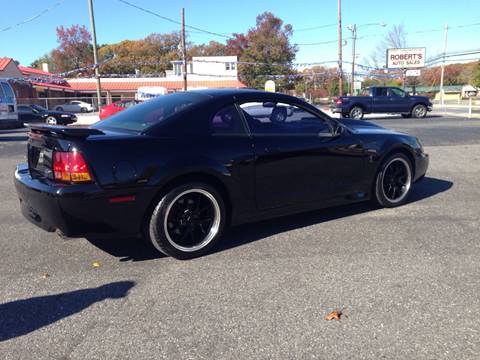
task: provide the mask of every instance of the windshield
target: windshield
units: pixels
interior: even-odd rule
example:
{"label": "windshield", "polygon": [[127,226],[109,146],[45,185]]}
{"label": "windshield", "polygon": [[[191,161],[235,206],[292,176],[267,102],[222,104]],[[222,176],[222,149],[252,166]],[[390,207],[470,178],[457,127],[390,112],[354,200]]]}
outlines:
{"label": "windshield", "polygon": [[97,123],[93,127],[99,129],[115,129],[141,132],[164,121],[169,118],[192,106],[208,99],[208,97],[199,93],[183,92],[179,93],[164,95],[154,99],[146,101],[145,103],[134,106],[124,111],[118,113],[104,120]]}
{"label": "windshield", "polygon": [[31,109],[32,108],[40,112],[42,112],[46,111],[46,109],[38,105],[31,105]]}

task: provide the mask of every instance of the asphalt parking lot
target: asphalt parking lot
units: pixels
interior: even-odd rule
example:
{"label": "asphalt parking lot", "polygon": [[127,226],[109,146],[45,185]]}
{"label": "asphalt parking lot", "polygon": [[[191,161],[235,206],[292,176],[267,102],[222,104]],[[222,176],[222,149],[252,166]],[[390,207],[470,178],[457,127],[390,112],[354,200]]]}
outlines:
{"label": "asphalt parking lot", "polygon": [[[86,240],[82,239],[65,240],[36,228],[21,217],[12,181],[13,167],[25,159],[26,133],[22,130],[0,132],[0,250],[0,359],[146,359],[154,358],[185,359],[294,358],[331,359],[359,358],[368,359],[476,359],[480,358],[480,120],[433,116],[420,120],[395,117],[372,121],[419,137],[432,158],[426,179],[416,185],[410,203],[398,209],[378,209],[368,204],[363,204],[319,211],[238,227],[230,230],[214,253],[192,261],[180,261],[158,256],[150,246],[133,239]],[[324,317],[335,308],[344,312],[341,320],[325,321]]]}

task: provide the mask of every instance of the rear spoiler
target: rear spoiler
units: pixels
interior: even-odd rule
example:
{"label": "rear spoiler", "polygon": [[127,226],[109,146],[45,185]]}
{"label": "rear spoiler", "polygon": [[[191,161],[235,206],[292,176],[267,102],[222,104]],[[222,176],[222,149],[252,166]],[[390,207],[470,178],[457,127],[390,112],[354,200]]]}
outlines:
{"label": "rear spoiler", "polygon": [[27,124],[28,127],[30,127],[32,133],[41,134],[47,134],[53,136],[60,137],[64,137],[85,138],[91,135],[105,135],[101,130],[91,128],[71,127],[54,125],[38,124]]}

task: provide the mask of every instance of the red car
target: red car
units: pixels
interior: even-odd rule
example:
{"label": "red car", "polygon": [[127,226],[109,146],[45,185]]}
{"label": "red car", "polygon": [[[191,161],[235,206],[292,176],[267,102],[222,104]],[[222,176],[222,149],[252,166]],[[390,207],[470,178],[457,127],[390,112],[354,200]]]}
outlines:
{"label": "red car", "polygon": [[140,101],[131,99],[127,100],[122,100],[112,103],[112,104],[101,107],[99,115],[99,118],[102,120],[118,112],[122,111],[135,105],[141,102]]}

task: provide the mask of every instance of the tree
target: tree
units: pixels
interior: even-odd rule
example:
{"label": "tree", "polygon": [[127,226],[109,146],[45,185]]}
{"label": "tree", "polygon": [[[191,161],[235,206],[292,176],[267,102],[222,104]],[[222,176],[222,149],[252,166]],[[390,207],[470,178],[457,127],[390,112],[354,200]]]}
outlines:
{"label": "tree", "polygon": [[137,70],[145,74],[153,74],[164,75],[167,70],[171,69],[171,61],[180,59],[179,45],[180,41],[180,36],[179,31],[165,34],[152,33],[144,39],[138,40],[127,40],[114,44],[101,46],[99,50],[99,56],[102,61],[114,55],[113,60],[106,62],[100,68],[101,73],[106,74],[132,74]]}
{"label": "tree", "polygon": [[283,21],[269,12],[265,12],[257,16],[256,21],[256,26],[248,31],[246,35],[240,34],[235,34],[233,39],[227,41],[227,54],[238,56],[240,61],[247,62],[262,63],[255,65],[245,64],[238,67],[239,75],[240,79],[250,87],[259,88],[263,88],[265,81],[269,79],[264,75],[281,75],[286,76],[275,82],[281,87],[293,87],[292,83],[288,81],[288,75],[294,74],[292,67],[292,63],[295,58],[297,50],[295,46],[290,44],[290,39],[293,33],[291,24],[283,25]]}
{"label": "tree", "polygon": [[51,52],[44,55],[33,61],[30,65],[31,67],[42,70],[43,69],[43,65],[44,63],[48,64],[49,72],[56,72],[57,70],[55,66],[54,60]]}
{"label": "tree", "polygon": [[480,87],[480,60],[476,65],[473,75],[473,82],[472,80],[473,86]]}
{"label": "tree", "polygon": [[382,41],[377,45],[374,51],[371,56],[371,62],[376,68],[380,68],[386,65],[386,55],[387,49],[392,48],[403,48],[407,47],[406,33],[403,25],[394,25]]}
{"label": "tree", "polygon": [[60,26],[56,28],[57,38],[59,45],[51,54],[56,71],[63,72],[89,66],[93,64],[93,51],[91,43],[91,36],[90,34],[84,25],[72,25],[71,27],[67,28]]}
{"label": "tree", "polygon": [[207,44],[193,45],[188,48],[188,57],[199,56],[223,56],[227,55],[227,46],[223,44],[216,41],[211,41]]}

